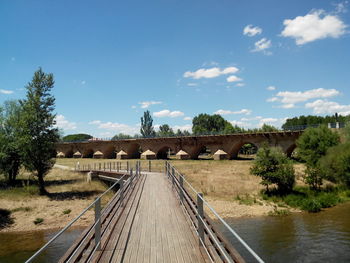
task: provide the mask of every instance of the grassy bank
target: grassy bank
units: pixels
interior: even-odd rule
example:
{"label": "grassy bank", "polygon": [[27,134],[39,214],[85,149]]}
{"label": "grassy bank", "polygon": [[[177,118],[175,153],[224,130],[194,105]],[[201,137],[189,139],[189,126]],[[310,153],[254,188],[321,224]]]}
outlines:
{"label": "grassy bank", "polygon": [[[75,217],[86,207],[100,194],[108,188],[104,183],[98,181],[86,182],[86,178],[82,174],[60,169],[53,169],[45,178],[48,194],[47,196],[40,196],[38,191],[37,180],[31,175],[25,172],[21,172],[15,186],[8,186],[5,181],[0,180],[0,231],[25,231],[47,229],[60,228],[64,226]],[[74,226],[87,226],[93,219],[93,211],[88,211]],[[112,192],[101,200],[104,205],[111,198]]]}

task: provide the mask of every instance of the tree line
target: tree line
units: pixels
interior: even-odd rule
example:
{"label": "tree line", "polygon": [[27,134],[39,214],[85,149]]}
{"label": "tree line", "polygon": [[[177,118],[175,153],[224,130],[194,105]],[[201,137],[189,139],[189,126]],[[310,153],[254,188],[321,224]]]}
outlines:
{"label": "tree line", "polygon": [[50,93],[54,85],[54,77],[52,73],[46,74],[40,67],[34,74],[33,78],[26,86],[26,98],[22,100],[6,101],[0,108],[0,173],[6,177],[9,183],[13,185],[21,167],[24,167],[27,171],[31,172],[38,178],[40,194],[46,194],[44,176],[48,173],[55,163],[56,149],[56,144],[59,140],[59,132],[56,126],[54,110],[55,106],[55,99]]}

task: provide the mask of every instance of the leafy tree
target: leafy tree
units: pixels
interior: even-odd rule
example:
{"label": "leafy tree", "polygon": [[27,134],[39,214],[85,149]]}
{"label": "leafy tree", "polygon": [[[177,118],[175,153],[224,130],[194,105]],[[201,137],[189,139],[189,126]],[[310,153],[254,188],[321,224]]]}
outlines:
{"label": "leafy tree", "polygon": [[174,136],[174,132],[172,128],[167,124],[164,124],[159,127],[159,130],[157,134],[160,137],[165,137]]}
{"label": "leafy tree", "polygon": [[258,130],[261,132],[274,132],[278,131],[278,129],[272,125],[269,125],[264,123],[263,126]]}
{"label": "leafy tree", "polygon": [[117,134],[111,138],[113,139],[111,140],[126,139],[130,139],[133,137],[131,136],[126,134],[120,133],[118,134]]}
{"label": "leafy tree", "polygon": [[0,172],[4,174],[7,178],[10,184],[14,184],[20,168],[21,164],[20,148],[18,140],[19,138],[19,121],[21,113],[21,108],[18,101],[8,101],[4,103],[4,107],[0,111]]}
{"label": "leafy tree", "polygon": [[54,86],[54,79],[53,74],[45,74],[40,67],[34,74],[32,81],[27,84],[26,88],[27,90],[26,99],[20,102],[23,109],[21,116],[20,123],[21,128],[20,133],[20,144],[23,163],[27,170],[34,172],[38,178],[40,194],[46,194],[44,177],[54,165],[56,152],[56,144],[59,139],[58,129],[54,125],[56,124],[55,119],[55,114],[53,114],[55,103],[55,98],[49,93]]}
{"label": "leafy tree", "polygon": [[292,190],[295,182],[295,178],[294,169],[292,163],[279,148],[274,148],[268,147],[265,143],[258,151],[254,164],[251,168],[250,172],[254,175],[258,176],[262,178],[262,185],[266,186],[266,191],[269,192],[269,185],[276,184],[277,186],[277,190],[282,194],[286,194]]}
{"label": "leafy tree", "polygon": [[88,134],[70,134],[72,135],[67,135],[62,138],[62,141],[67,142],[81,141],[85,141],[90,139],[94,137]]}
{"label": "leafy tree", "polygon": [[350,120],[350,116],[349,115],[345,116],[342,116],[337,114],[330,116],[316,116],[312,115],[304,116],[304,115],[297,117],[287,119],[285,123],[281,126],[284,130],[289,129],[295,127],[308,125],[309,126],[321,124],[326,124],[331,123],[340,122],[344,123]]}
{"label": "leafy tree", "polygon": [[200,114],[192,119],[193,128],[192,126],[193,133],[196,135],[205,134],[222,134],[226,130],[227,132],[231,132],[232,125],[226,120],[221,116],[217,114],[212,115],[206,114]]}
{"label": "leafy tree", "polygon": [[191,133],[190,132],[186,130],[182,131],[181,131],[179,128],[175,134],[177,136],[191,136]]}
{"label": "leafy tree", "polygon": [[141,126],[140,131],[142,136],[147,138],[148,137],[154,137],[155,135],[155,133],[153,125],[153,119],[149,111],[148,110],[144,112],[144,116],[142,117],[141,118]]}
{"label": "leafy tree", "polygon": [[301,160],[305,161],[307,166],[306,173],[307,175],[305,179],[307,184],[308,184],[315,189],[319,189],[322,184],[322,180],[324,176],[321,169],[320,170],[319,161],[321,157],[325,156],[328,149],[333,146],[337,145],[339,142],[339,136],[337,133],[333,132],[325,126],[321,126],[316,128],[310,128],[306,129],[296,142],[298,150],[298,155]]}

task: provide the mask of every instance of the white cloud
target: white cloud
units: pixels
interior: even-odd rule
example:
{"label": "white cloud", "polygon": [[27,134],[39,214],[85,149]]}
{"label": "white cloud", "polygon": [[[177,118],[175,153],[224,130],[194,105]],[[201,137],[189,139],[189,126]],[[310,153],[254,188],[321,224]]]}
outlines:
{"label": "white cloud", "polygon": [[238,111],[223,110],[221,109],[213,113],[216,114],[223,115],[238,114],[243,114],[247,115],[251,114],[252,111],[247,109],[242,109]]}
{"label": "white cloud", "polygon": [[330,37],[333,38],[337,38],[341,36],[346,33],[347,26],[338,16],[334,15],[327,14],[322,10],[314,10],[308,14],[304,16],[298,16],[293,19],[286,19],[283,23],[285,27],[281,34],[282,36],[286,37],[290,37],[295,39],[297,45],[302,45],[313,41]]}
{"label": "white cloud", "polygon": [[186,124],[188,125],[178,125],[172,126],[172,128],[175,132],[179,129],[182,131],[186,131],[184,130],[191,132],[192,130],[192,125],[190,124]]}
{"label": "white cloud", "polygon": [[272,54],[270,53],[265,50],[270,48],[272,44],[271,45],[271,40],[265,39],[267,38],[263,38],[261,39],[254,44],[255,48],[251,51],[254,52],[260,52],[262,51],[266,53],[264,54]]}
{"label": "white cloud", "polygon": [[335,6],[335,13],[346,13],[347,11],[347,7],[348,1],[343,1],[345,2],[342,2],[334,4]]}
{"label": "white cloud", "polygon": [[213,67],[213,68],[206,69],[202,68],[194,72],[190,72],[190,71],[185,72],[183,76],[186,78],[200,79],[201,78],[213,78],[217,77],[221,75],[232,74],[236,73],[239,69],[235,67],[228,67],[222,70],[221,69],[217,67]]}
{"label": "white cloud", "polygon": [[336,113],[336,112],[341,115],[349,115],[350,113],[350,105],[342,105],[336,102],[324,100],[318,99],[320,100],[313,101],[315,102],[306,103],[305,107],[313,109],[313,113],[318,114],[325,114]]}
{"label": "white cloud", "polygon": [[262,29],[259,27],[258,26],[254,27],[252,25],[248,25],[244,28],[243,33],[245,35],[246,35],[250,37],[261,34],[262,33]]}
{"label": "white cloud", "polygon": [[340,93],[338,90],[334,89],[329,89],[317,88],[319,89],[315,89],[304,91],[305,92],[299,91],[293,92],[289,91],[285,91],[279,92],[273,97],[267,100],[270,102],[280,101],[284,104],[292,104],[300,102],[303,102],[311,99],[320,98],[324,98],[333,97],[339,95]]}
{"label": "white cloud", "polygon": [[280,107],[283,108],[288,109],[296,107],[295,106],[295,104],[291,103],[287,104],[284,104]]}
{"label": "white cloud", "polygon": [[6,95],[11,94],[15,93],[11,90],[0,89],[0,93],[4,94],[8,94]]}
{"label": "white cloud", "polygon": [[232,120],[233,121],[228,121],[234,126],[244,127],[248,127],[252,126],[252,124],[247,122],[242,121]]}
{"label": "white cloud", "polygon": [[75,122],[70,122],[64,117],[66,116],[61,115],[57,115],[55,121],[56,119],[56,126],[61,129],[66,130],[75,130],[77,127]]}
{"label": "white cloud", "polygon": [[238,87],[242,87],[245,86],[245,83],[238,83],[234,86]]}
{"label": "white cloud", "polygon": [[143,101],[145,102],[141,102],[137,103],[140,104],[143,109],[147,108],[152,105],[162,104],[162,102],[160,101]]}
{"label": "white cloud", "polygon": [[193,87],[198,86],[198,83],[188,83],[187,86]]}
{"label": "white cloud", "polygon": [[154,112],[153,115],[156,117],[170,117],[172,118],[177,117],[184,116],[184,113],[180,111],[172,111],[165,109],[167,110],[163,110],[158,112]]}
{"label": "white cloud", "polygon": [[265,124],[276,125],[280,120],[276,118],[262,118],[259,122],[259,127],[263,126]]}
{"label": "white cloud", "polygon": [[274,86],[268,86],[266,89],[270,91],[272,91],[276,89],[276,87]]}
{"label": "white cloud", "polygon": [[189,121],[193,119],[190,117],[184,117],[184,120]]}
{"label": "white cloud", "polygon": [[132,126],[125,124],[109,122],[103,122],[99,120],[95,120],[88,123],[97,126],[97,128],[106,130],[105,133],[107,133],[110,131],[112,131],[116,133],[122,133],[131,135],[135,134],[139,132],[139,125]]}
{"label": "white cloud", "polygon": [[234,75],[231,76],[230,75],[227,79],[227,82],[235,82],[242,81],[242,79]]}
{"label": "white cloud", "polygon": [[131,107],[132,109],[136,109],[138,107],[136,105],[132,105]]}

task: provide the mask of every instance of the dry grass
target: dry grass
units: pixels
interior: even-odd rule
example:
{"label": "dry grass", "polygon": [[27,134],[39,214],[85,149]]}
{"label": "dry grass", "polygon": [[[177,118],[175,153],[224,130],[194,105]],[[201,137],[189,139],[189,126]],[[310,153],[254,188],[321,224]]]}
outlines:
{"label": "dry grass", "polygon": [[[15,222],[8,227],[0,230],[1,231],[28,231],[33,230],[61,228],[83,211],[95,198],[107,189],[107,185],[99,181],[86,182],[86,177],[80,173],[58,169],[53,169],[45,178],[47,187],[46,188],[49,193],[47,196],[39,196],[35,178],[28,173],[22,172],[18,179],[25,185],[12,188],[0,189],[0,207],[11,212],[11,218]],[[92,222],[94,216],[92,208],[73,226],[86,226]],[[114,194],[111,192],[102,199],[102,205],[106,204]],[[36,225],[33,223],[36,218],[44,218],[43,223]],[[71,209],[69,214],[63,212]]]}

